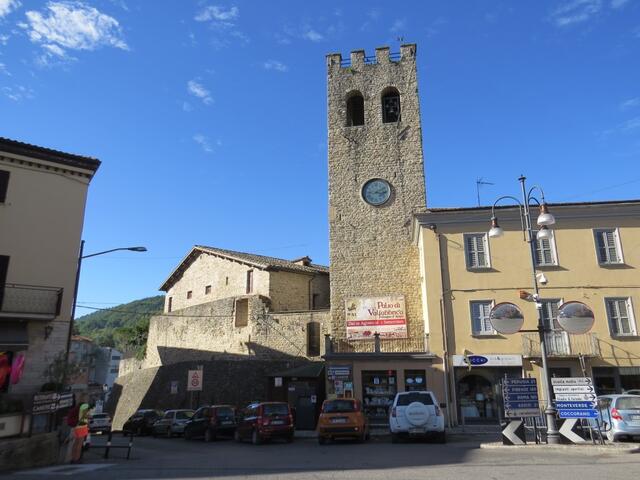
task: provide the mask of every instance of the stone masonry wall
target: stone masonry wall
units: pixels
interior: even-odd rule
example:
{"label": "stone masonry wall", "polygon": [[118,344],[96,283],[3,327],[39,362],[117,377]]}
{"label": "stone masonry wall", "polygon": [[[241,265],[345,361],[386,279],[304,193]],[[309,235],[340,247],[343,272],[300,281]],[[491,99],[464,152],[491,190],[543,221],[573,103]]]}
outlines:
{"label": "stone masonry wall", "polygon": [[317,303],[315,308],[329,308],[329,276],[325,274],[311,275],[303,275],[298,273],[282,271],[272,271],[270,274],[270,297],[272,301],[272,310],[277,311],[291,311],[312,310],[312,295],[316,295]]}
{"label": "stone masonry wall", "polygon": [[[167,292],[165,303],[165,312],[167,312],[168,298],[172,298],[172,310],[174,311],[200,304],[207,303],[217,300],[246,294],[246,279],[248,270],[253,270],[253,293],[262,295],[269,296],[269,272],[215,256],[202,251],[180,278]],[[211,293],[205,294],[205,287],[211,285]],[[192,299],[187,298],[187,291],[192,291]]]}
{"label": "stone masonry wall", "polygon": [[[213,358],[238,357],[278,358],[283,356],[306,357],[307,345],[307,323],[313,321],[321,323],[321,351],[323,351],[324,334],[329,332],[329,311],[277,312],[265,313],[266,301],[263,297],[254,295],[224,299],[183,309],[173,315],[168,314],[152,317],[149,329],[146,358],[142,365],[133,365],[137,367],[146,368],[170,364],[188,360],[209,360]],[[247,299],[249,303],[249,320],[247,326],[235,327],[234,309],[236,299]],[[183,355],[183,351],[188,352],[188,356]]]}
{"label": "stone masonry wall", "polygon": [[[400,60],[390,60],[388,48],[376,49],[377,62],[365,64],[363,51],[351,52],[351,67],[342,67],[340,54],[327,56],[328,84],[329,203],[332,334],[337,337],[346,335],[344,301],[346,297],[359,296],[367,297],[396,294],[405,295],[409,336],[418,337],[424,334],[421,299],[418,249],[411,241],[412,213],[426,209],[426,200],[416,62],[416,45],[402,45]],[[373,178],[383,178],[392,184],[391,198],[384,206],[376,207],[366,204],[361,194],[364,183]],[[382,123],[381,95],[384,89],[391,86],[397,88],[401,99],[401,120],[396,123]],[[357,90],[363,95],[365,104],[365,126],[346,127],[346,103],[349,93]]]}

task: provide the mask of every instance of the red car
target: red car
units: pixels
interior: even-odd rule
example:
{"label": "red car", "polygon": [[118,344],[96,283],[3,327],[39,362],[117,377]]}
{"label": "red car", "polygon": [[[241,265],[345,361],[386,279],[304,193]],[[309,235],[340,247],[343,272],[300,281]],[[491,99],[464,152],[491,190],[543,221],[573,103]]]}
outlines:
{"label": "red car", "polygon": [[241,441],[249,439],[256,445],[273,438],[282,438],[289,443],[293,440],[294,432],[294,427],[292,411],[287,403],[283,402],[263,402],[251,404],[240,413],[235,433],[235,441]]}

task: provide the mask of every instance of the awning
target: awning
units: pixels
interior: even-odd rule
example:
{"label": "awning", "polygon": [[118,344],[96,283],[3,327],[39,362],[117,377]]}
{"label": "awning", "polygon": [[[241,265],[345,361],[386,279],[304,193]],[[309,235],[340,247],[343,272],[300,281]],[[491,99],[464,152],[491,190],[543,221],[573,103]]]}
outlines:
{"label": "awning", "polygon": [[0,350],[21,350],[27,348],[29,344],[28,336],[27,323],[25,322],[10,322],[0,321]]}
{"label": "awning", "polygon": [[283,377],[288,378],[292,377],[307,378],[315,378],[319,377],[323,374],[324,368],[324,362],[310,362],[310,363],[288,370],[273,374],[269,375],[272,377]]}

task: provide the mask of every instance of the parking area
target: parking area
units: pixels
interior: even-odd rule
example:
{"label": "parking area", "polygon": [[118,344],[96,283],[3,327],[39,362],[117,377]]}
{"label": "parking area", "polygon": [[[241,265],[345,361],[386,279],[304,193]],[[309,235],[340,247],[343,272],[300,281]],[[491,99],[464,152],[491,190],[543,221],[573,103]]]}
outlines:
{"label": "parking area", "polygon": [[479,449],[482,438],[455,438],[445,445],[422,442],[392,443],[390,437],[374,438],[366,443],[340,442],[320,446],[315,439],[296,439],[292,444],[276,441],[257,446],[248,443],[238,443],[231,440],[218,440],[214,442],[186,441],[181,438],[164,438],[143,437],[135,439],[131,459],[124,460],[125,452],[114,452],[107,461],[102,458],[103,449],[89,451],[81,465],[67,465],[39,471],[23,472],[5,477],[12,479],[40,479],[46,477],[91,475],[92,480],[109,479],[179,479],[212,478],[245,479],[249,478],[272,479],[398,479],[434,478],[441,479],[508,479],[517,476],[518,480],[539,479],[541,475],[554,478],[589,480],[599,478],[624,479],[640,468],[640,455],[563,450],[558,451],[487,449]]}

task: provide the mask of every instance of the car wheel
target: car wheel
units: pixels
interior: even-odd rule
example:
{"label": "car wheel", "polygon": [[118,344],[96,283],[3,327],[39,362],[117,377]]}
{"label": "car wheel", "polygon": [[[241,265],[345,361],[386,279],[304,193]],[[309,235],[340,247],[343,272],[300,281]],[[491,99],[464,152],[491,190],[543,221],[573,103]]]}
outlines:
{"label": "car wheel", "polygon": [[142,427],[138,427],[135,432],[136,436],[142,436]]}
{"label": "car wheel", "polygon": [[237,442],[241,442],[242,440],[242,439],[238,430],[237,429],[234,433],[234,440]]}
{"label": "car wheel", "polygon": [[216,441],[217,435],[210,430],[212,429],[207,429],[206,431],[205,429],[204,440],[206,442]]}
{"label": "car wheel", "polygon": [[286,443],[292,443],[294,439],[294,434],[291,434],[286,437],[285,438]]}
{"label": "car wheel", "polygon": [[391,436],[392,443],[399,443],[400,439],[399,435],[396,433],[392,433]]}
{"label": "car wheel", "polygon": [[186,429],[185,429],[183,434],[183,438],[186,440],[191,440],[192,438],[192,434],[191,436],[190,430]]}
{"label": "car wheel", "polygon": [[611,442],[616,442],[617,440],[614,433],[611,430],[606,433],[607,437],[607,439]]}
{"label": "car wheel", "polygon": [[436,436],[436,443],[443,444],[447,443],[446,442],[446,432],[444,431],[440,432],[438,432]]}
{"label": "car wheel", "polygon": [[171,427],[168,427],[166,431],[166,434],[167,438],[172,438],[173,434],[172,435]]}
{"label": "car wheel", "polygon": [[254,445],[258,445],[262,443],[262,439],[258,431],[256,430],[254,430],[252,434],[252,442]]}
{"label": "car wheel", "polygon": [[321,435],[319,435],[318,438],[318,442],[320,445],[324,445],[327,444],[328,438]]}
{"label": "car wheel", "polygon": [[361,443],[365,443],[368,438],[368,436],[366,432],[363,432],[358,438],[358,442]]}

